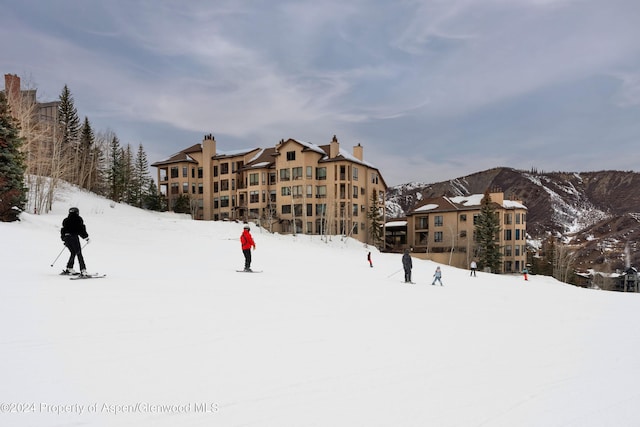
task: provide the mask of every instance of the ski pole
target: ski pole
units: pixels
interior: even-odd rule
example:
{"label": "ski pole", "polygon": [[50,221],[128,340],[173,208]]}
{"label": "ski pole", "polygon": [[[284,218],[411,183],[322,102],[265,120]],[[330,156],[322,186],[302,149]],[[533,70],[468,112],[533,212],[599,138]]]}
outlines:
{"label": "ski pole", "polygon": [[53,267],[58,258],[62,255],[62,253],[66,247],[67,246],[63,246],[63,247],[59,254],[58,255],[51,264],[51,267]]}
{"label": "ski pole", "polygon": [[388,276],[386,277],[389,278],[403,270],[403,268],[400,269]]}

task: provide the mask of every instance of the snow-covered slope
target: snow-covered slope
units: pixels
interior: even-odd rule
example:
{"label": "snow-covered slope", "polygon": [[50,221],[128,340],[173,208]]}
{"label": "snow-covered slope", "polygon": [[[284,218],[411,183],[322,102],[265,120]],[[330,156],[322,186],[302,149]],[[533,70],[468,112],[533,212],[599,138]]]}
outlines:
{"label": "snow-covered slope", "polygon": [[[640,374],[640,336],[632,331],[640,308],[640,295],[593,291],[565,285],[546,277],[499,276],[480,273],[474,279],[465,271],[442,265],[444,287],[429,285],[436,263],[414,259],[414,286],[402,283],[400,255],[382,254],[353,240],[334,237],[327,243],[316,237],[271,235],[252,226],[257,245],[253,265],[261,274],[235,273],[242,263],[239,241],[242,224],[192,221],[183,216],[145,212],[72,189],[65,189],[50,215],[23,215],[21,223],[0,223],[2,280],[0,286],[0,379],[0,425],[15,426],[381,426],[639,426],[637,379]],[[106,279],[74,281],[59,275],[67,254],[50,266],[62,248],[59,227],[69,206],[79,206],[92,240],[84,251],[89,270],[109,274]],[[374,266],[370,268],[365,256],[371,250]]]}

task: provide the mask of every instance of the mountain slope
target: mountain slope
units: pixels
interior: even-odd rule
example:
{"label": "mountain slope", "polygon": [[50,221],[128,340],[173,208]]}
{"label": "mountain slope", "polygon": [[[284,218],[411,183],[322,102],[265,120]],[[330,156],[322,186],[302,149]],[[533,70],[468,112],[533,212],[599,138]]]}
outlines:
{"label": "mountain slope", "polygon": [[[391,217],[400,217],[413,208],[422,198],[443,195],[459,196],[473,194],[482,194],[487,189],[504,191],[506,198],[521,199],[528,208],[527,231],[531,239],[540,240],[549,235],[561,236],[565,242],[577,245],[578,253],[577,264],[579,268],[592,268],[606,262],[611,269],[624,268],[624,247],[628,242],[631,246],[631,261],[633,265],[640,265],[640,254],[636,249],[635,243],[640,237],[640,229],[633,220],[640,211],[640,174],[634,172],[606,171],[579,173],[567,173],[563,172],[545,173],[517,170],[510,168],[495,168],[452,180],[433,184],[410,184],[393,187],[388,192],[387,203]],[[596,256],[593,247],[606,242],[608,256]]]}

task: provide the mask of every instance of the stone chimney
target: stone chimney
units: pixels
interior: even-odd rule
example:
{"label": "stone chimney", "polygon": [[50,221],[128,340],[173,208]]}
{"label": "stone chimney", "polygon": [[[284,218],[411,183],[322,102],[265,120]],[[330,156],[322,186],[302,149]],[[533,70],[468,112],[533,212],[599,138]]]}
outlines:
{"label": "stone chimney", "polygon": [[363,148],[359,142],[358,145],[353,147],[353,153],[354,157],[361,161],[363,161]]}
{"label": "stone chimney", "polygon": [[329,158],[333,159],[339,155],[339,143],[337,139],[336,135],[334,135],[330,144],[330,149]]}

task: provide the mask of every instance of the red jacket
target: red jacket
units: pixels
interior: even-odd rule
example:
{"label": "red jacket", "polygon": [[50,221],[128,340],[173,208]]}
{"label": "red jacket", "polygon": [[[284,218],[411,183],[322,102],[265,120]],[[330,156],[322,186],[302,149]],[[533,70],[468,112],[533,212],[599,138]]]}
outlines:
{"label": "red jacket", "polygon": [[255,250],[255,243],[249,231],[249,230],[244,229],[242,234],[240,238],[242,247],[242,250],[246,250],[251,248],[252,246]]}

